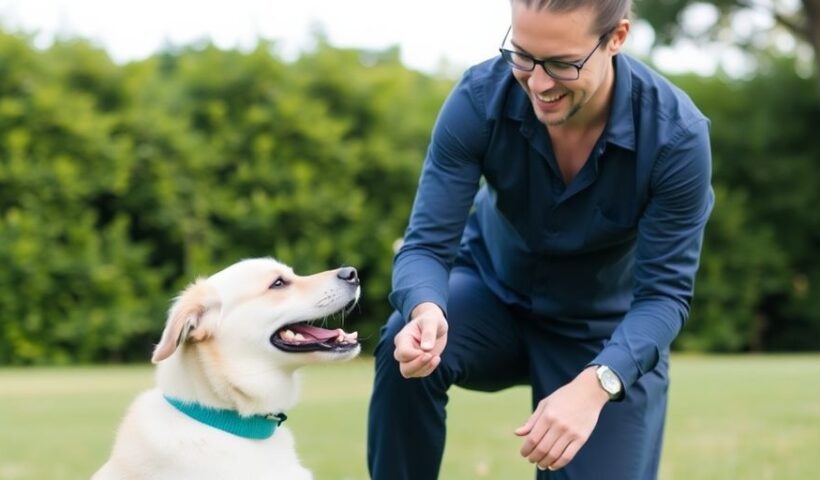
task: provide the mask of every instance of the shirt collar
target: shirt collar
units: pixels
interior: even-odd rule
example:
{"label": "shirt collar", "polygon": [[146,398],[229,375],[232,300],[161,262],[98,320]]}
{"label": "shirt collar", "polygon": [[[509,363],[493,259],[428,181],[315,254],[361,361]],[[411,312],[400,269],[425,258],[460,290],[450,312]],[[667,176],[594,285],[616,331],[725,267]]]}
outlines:
{"label": "shirt collar", "polygon": [[635,150],[635,122],[633,114],[632,89],[632,72],[627,58],[620,53],[614,57],[613,62],[615,77],[612,105],[608,122],[604,135],[607,142],[630,150]]}

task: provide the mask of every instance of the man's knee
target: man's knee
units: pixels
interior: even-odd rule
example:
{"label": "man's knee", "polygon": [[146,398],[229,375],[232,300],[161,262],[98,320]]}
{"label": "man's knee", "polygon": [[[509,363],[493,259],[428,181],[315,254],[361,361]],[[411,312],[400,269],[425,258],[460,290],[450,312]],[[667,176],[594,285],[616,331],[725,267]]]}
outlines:
{"label": "man's knee", "polygon": [[395,346],[394,341],[395,336],[401,331],[405,324],[404,320],[398,312],[393,312],[385,324],[380,330],[379,340],[374,351],[374,355],[377,362],[381,362],[386,360],[391,361],[395,361],[393,355]]}

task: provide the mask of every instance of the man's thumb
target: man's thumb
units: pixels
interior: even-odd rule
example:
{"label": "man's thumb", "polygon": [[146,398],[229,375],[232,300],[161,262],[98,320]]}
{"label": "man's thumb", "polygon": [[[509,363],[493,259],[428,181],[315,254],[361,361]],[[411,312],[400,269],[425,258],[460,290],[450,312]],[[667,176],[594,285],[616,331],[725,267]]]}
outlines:
{"label": "man's thumb", "polygon": [[420,346],[422,350],[429,351],[434,347],[436,339],[437,329],[436,322],[431,319],[427,319],[421,322],[421,339]]}

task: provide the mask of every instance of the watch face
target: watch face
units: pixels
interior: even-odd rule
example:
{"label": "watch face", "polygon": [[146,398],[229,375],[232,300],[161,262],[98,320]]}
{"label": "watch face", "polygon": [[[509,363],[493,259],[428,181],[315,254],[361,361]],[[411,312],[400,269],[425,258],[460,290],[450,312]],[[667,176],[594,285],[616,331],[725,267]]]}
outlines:
{"label": "watch face", "polygon": [[613,394],[619,392],[621,387],[620,382],[616,375],[610,370],[607,370],[603,372],[601,377],[602,383],[606,391]]}
{"label": "watch face", "polygon": [[617,396],[621,392],[622,388],[621,382],[617,375],[612,370],[605,366],[601,366],[596,373],[597,373],[602,387],[611,397]]}

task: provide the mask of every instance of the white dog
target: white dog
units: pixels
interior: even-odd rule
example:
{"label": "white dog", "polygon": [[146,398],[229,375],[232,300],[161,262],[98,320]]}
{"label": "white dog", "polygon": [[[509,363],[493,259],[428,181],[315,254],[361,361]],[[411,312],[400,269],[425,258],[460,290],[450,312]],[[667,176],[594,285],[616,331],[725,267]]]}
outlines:
{"label": "white dog", "polygon": [[292,434],[280,424],[297,399],[296,368],[311,363],[354,358],[360,351],[356,333],[349,334],[340,329],[328,330],[311,323],[337,313],[346,314],[359,298],[360,287],[356,269],[348,267],[304,277],[295,275],[290,268],[269,257],[241,261],[207,278],[197,280],[186,288],[171,307],[164,332],[151,360],[157,364],[156,387],[141,394],[132,404],[119,429],[111,457],[94,476],[94,480],[118,479],[191,480],[273,479],[294,480],[312,479],[312,474],[300,464],[295,451]]}

